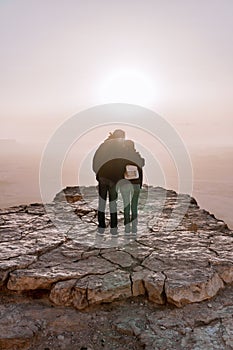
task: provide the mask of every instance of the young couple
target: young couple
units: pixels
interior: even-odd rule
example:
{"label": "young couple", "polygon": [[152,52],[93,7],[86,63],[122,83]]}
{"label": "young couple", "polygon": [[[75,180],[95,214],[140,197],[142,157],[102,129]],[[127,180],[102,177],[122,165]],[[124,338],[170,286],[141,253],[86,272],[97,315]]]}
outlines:
{"label": "young couple", "polygon": [[122,129],[117,129],[101,144],[95,153],[93,160],[93,170],[96,174],[96,178],[98,182],[99,197],[98,214],[98,232],[102,234],[105,230],[106,226],[105,219],[106,200],[109,196],[110,220],[110,231],[113,235],[117,233],[117,227],[118,223],[117,214],[117,205],[118,191],[120,191],[122,196],[124,208],[124,217],[125,233],[137,233],[138,213],[138,202],[140,191],[142,184],[143,173],[142,169],[145,163],[144,159],[140,155],[135,149],[133,141],[125,139],[125,133]]}

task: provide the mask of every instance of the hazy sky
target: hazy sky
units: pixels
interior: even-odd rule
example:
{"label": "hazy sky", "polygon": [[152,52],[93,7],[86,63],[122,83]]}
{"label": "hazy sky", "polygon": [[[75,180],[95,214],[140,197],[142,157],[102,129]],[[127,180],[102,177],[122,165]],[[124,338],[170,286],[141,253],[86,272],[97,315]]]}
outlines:
{"label": "hazy sky", "polygon": [[133,103],[148,107],[161,115],[173,124],[187,143],[232,144],[233,118],[233,0],[225,0],[102,0],[0,0],[0,115],[1,121],[0,138],[15,138],[21,141],[46,141],[58,126],[62,122],[79,111],[102,103],[117,102]]}

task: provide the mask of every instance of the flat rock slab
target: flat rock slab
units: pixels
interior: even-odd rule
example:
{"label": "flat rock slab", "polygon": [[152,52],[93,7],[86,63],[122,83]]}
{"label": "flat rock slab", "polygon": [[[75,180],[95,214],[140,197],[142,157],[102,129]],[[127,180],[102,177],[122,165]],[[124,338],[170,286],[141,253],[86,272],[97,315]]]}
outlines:
{"label": "flat rock slab", "polygon": [[118,299],[122,299],[127,298],[131,296],[131,288],[130,277],[128,273],[120,270],[115,270],[114,272],[110,272],[103,275],[90,275],[80,279],[57,283],[52,289],[50,296],[50,300],[57,305],[73,306],[81,310],[88,306],[93,305],[99,304],[105,302],[110,302],[114,301]]}
{"label": "flat rock slab", "polygon": [[100,257],[91,257],[87,259],[75,261],[71,261],[71,259],[63,259],[58,263],[53,263],[47,264],[47,262],[43,260],[42,262],[38,261],[26,269],[16,270],[11,273],[9,280],[7,284],[7,288],[11,290],[21,290],[50,289],[54,283],[62,280],[66,280],[75,278],[79,279],[85,276],[90,274],[92,275],[105,274],[116,269],[116,266],[105,260]]}
{"label": "flat rock slab", "polygon": [[108,227],[103,235],[97,234],[97,193],[95,187],[78,187],[68,189],[69,200],[61,194],[56,197],[56,201],[48,205],[36,204],[0,210],[0,286],[10,291],[28,292],[34,290],[48,290],[50,301],[57,305],[71,306],[80,309],[103,303],[107,303],[128,298],[141,296],[158,305],[169,303],[179,307],[213,298],[221,290],[233,282],[233,233],[223,221],[217,219],[211,214],[199,208],[195,200],[187,195],[178,195],[173,191],[151,187],[142,189],[139,205],[139,218],[138,233],[134,235],[124,234],[122,203],[119,201],[119,232],[117,236],[111,235]]}

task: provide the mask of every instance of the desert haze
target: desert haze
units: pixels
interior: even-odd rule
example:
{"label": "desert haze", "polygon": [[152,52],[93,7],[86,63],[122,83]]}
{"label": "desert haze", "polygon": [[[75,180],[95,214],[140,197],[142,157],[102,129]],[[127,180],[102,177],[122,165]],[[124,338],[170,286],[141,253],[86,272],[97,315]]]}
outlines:
{"label": "desert haze", "polygon": [[[193,195],[197,200],[199,205],[212,213],[218,218],[223,220],[227,223],[229,227],[233,228],[232,205],[233,207],[233,180],[232,176],[233,172],[233,147],[217,147],[219,148],[201,149],[192,150],[190,154],[194,173]],[[34,148],[27,146],[18,144],[13,142],[6,147],[1,147],[0,160],[0,186],[1,190],[0,205],[1,208],[22,204],[37,202],[41,202],[39,183],[39,170],[42,151],[39,146]],[[67,165],[62,177],[63,187],[71,185],[77,185],[78,177],[78,161],[79,155],[77,155],[77,163],[73,157]],[[166,187],[177,191],[176,180],[173,173],[168,164],[164,169],[166,177]],[[86,182],[80,185],[90,185],[97,184],[94,177],[90,163],[86,163],[85,174]],[[155,180],[152,185],[162,185]]]}

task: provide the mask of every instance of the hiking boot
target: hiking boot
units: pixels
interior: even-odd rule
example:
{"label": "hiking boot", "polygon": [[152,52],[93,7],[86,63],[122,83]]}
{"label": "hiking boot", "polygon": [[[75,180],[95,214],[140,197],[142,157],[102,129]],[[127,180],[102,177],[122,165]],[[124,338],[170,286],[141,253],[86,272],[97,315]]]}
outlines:
{"label": "hiking boot", "polygon": [[113,235],[117,235],[118,233],[118,228],[116,227],[112,228],[110,228],[110,233]]}
{"label": "hiking boot", "polygon": [[126,224],[125,227],[125,233],[130,233],[131,231],[130,224]]}
{"label": "hiking boot", "polygon": [[105,230],[106,229],[102,227],[98,227],[97,229],[97,233],[100,234],[104,234]]}

